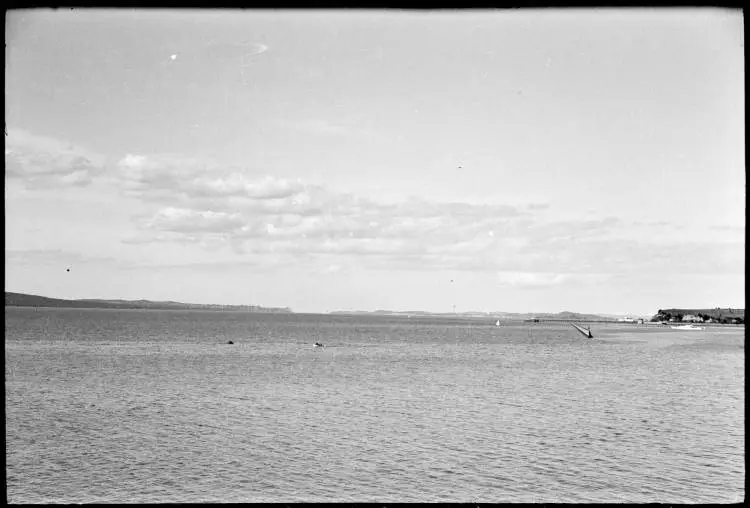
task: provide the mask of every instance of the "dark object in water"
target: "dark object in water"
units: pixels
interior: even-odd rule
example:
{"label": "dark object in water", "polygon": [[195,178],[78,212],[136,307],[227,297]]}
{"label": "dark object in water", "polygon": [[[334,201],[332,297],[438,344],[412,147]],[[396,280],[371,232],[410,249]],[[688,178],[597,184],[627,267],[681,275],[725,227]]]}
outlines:
{"label": "dark object in water", "polygon": [[234,342],[230,340],[230,341],[227,342],[227,344],[234,344]]}
{"label": "dark object in water", "polygon": [[593,336],[590,330],[590,328],[583,328],[583,327],[573,323],[572,326],[575,328],[582,334],[588,338],[593,338]]}
{"label": "dark object in water", "polygon": [[315,342],[314,345],[314,347],[324,347],[322,343],[318,342]]}

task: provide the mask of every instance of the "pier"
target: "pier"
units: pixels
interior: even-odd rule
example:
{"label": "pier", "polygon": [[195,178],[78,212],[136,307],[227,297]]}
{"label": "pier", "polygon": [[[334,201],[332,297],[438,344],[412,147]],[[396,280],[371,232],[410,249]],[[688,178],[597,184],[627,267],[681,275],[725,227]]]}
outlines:
{"label": "pier", "polygon": [[582,334],[588,338],[593,338],[593,336],[590,330],[590,328],[584,328],[581,326],[574,323],[571,323],[572,326]]}

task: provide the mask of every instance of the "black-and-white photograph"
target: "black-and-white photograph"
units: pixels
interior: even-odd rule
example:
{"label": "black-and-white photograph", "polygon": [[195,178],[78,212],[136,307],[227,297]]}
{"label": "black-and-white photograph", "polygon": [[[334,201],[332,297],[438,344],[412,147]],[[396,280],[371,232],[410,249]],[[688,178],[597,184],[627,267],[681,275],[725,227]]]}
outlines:
{"label": "black-and-white photograph", "polygon": [[737,503],[745,499],[745,153],[744,22],[741,8],[320,9],[10,9],[5,16],[5,394],[6,498],[10,504],[137,503]]}

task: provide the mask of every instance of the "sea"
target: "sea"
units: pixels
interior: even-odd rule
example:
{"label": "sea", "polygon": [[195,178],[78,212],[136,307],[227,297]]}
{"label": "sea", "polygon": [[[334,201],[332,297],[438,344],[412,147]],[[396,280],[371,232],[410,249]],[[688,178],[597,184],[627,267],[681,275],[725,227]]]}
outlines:
{"label": "sea", "polygon": [[6,492],[9,503],[386,502],[594,502],[729,503],[745,500],[745,371],[744,328],[710,327],[700,331],[590,323],[594,338],[589,340],[566,323],[529,323],[484,319],[99,309],[5,308]]}

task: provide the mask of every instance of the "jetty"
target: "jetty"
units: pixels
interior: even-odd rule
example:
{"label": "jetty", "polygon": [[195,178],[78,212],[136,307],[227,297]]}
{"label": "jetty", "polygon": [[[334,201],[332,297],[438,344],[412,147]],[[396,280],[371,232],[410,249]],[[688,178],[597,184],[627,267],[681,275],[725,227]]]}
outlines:
{"label": "jetty", "polygon": [[588,338],[593,338],[593,336],[590,330],[590,328],[585,328],[581,326],[574,323],[571,323],[572,326],[582,334]]}

